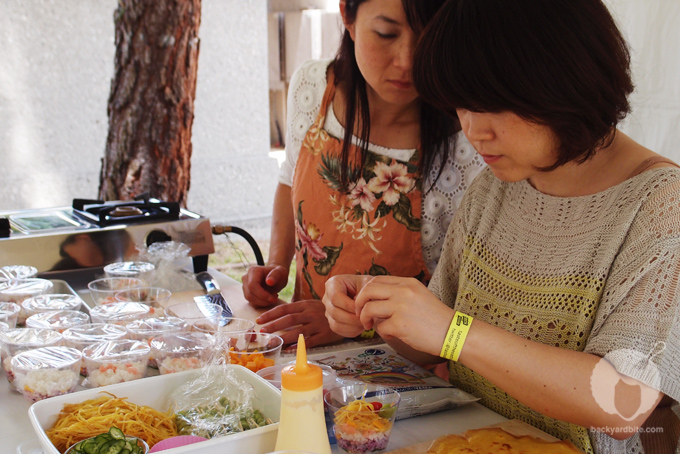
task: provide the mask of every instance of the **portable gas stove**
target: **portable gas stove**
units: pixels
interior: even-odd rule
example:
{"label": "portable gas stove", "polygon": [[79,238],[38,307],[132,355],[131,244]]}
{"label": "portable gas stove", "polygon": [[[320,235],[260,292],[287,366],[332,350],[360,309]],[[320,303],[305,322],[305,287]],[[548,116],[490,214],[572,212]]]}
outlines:
{"label": "portable gas stove", "polygon": [[73,206],[12,211],[0,211],[0,266],[11,265],[30,265],[36,267],[43,277],[53,277],[78,270],[97,269],[113,262],[130,260],[138,254],[137,245],[148,245],[161,241],[173,241],[180,242],[190,247],[189,255],[193,260],[194,273],[207,270],[208,256],[215,251],[209,219],[180,207],[178,203],[151,199],[144,195],[133,201],[118,201],[106,202],[99,200],[73,199]]}

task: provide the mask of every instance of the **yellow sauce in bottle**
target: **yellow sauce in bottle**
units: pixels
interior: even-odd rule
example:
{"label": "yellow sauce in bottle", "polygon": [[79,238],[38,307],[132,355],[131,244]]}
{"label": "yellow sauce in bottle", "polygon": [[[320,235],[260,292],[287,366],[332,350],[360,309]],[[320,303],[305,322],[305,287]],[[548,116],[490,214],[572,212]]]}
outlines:
{"label": "yellow sauce in bottle", "polygon": [[308,363],[304,338],[300,333],[297,346],[296,363],[284,368],[281,375],[281,404],[280,419],[275,450],[297,450],[313,452],[319,454],[332,454],[327,432],[324,414],[323,393],[323,375],[320,367]]}

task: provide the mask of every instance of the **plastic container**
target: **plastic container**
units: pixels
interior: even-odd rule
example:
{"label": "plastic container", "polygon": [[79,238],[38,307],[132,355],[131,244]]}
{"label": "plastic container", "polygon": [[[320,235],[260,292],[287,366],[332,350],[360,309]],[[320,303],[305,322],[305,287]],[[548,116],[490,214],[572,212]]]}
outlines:
{"label": "plastic container", "polygon": [[[255,322],[252,320],[236,318],[231,318],[228,324],[221,326],[215,331],[211,331],[210,334],[215,334],[219,343],[228,343],[232,335],[253,332],[255,327]],[[200,327],[198,331],[201,331]]]}
{"label": "plastic container", "polygon": [[24,279],[33,278],[37,277],[38,271],[36,267],[25,265],[9,265],[7,266],[0,267],[0,276],[2,276],[11,279]]}
{"label": "plastic container", "polygon": [[83,351],[83,358],[88,372],[88,376],[83,385],[95,387],[103,386],[140,379],[145,376],[150,350],[149,345],[143,342],[128,340],[98,342],[87,347]]}
{"label": "plastic container", "polygon": [[[151,340],[159,336],[188,331],[188,326],[186,322],[178,317],[166,316],[162,317],[154,317],[136,320],[129,323],[125,327],[128,332],[128,337],[131,339],[145,342],[150,344]],[[149,367],[157,368],[156,357],[152,349],[149,360]]]}
{"label": "plastic container", "polygon": [[44,399],[69,393],[75,390],[79,380],[79,373],[82,356],[81,352],[73,348],[61,346],[43,347],[23,352],[14,356],[11,361],[11,367],[15,377],[15,384],[18,390],[28,399],[34,402]]}
{"label": "plastic container", "polygon": [[131,302],[115,302],[94,307],[90,311],[90,316],[93,323],[112,323],[124,326],[133,321],[141,319],[152,317],[151,307],[143,303]]}
{"label": "plastic container", "polygon": [[[204,454],[220,454],[231,453],[264,454],[273,451],[277,434],[280,406],[280,392],[260,377],[240,366],[225,365],[236,377],[254,390],[254,405],[267,417],[275,423],[222,437],[215,438],[193,445],[173,448],[168,454],[193,454],[197,452]],[[129,401],[138,405],[146,405],[160,411],[166,411],[169,396],[185,383],[194,381],[202,374],[201,369],[172,374],[155,376],[140,380],[112,385],[104,390],[120,397],[126,397]],[[46,431],[52,427],[64,405],[77,403],[101,397],[103,389],[97,388],[82,391],[37,402],[28,409],[28,416],[36,434],[35,439],[39,442],[44,454],[61,454],[46,436]]]}
{"label": "plastic container", "polygon": [[217,304],[209,303],[201,303],[200,305],[193,301],[175,304],[167,307],[165,313],[169,316],[179,317],[189,324],[189,330],[198,331],[209,333],[213,333],[217,331],[223,312],[222,307]]}
{"label": "plastic container", "polygon": [[[9,280],[0,282],[0,301],[5,302],[12,302],[20,305],[26,299],[51,292],[54,286],[53,282],[49,280],[38,278],[28,278],[30,279]],[[17,325],[23,325],[28,315],[22,308],[17,319]]]}
{"label": "plastic container", "polygon": [[26,323],[26,328],[47,329],[51,329],[62,333],[66,329],[89,323],[90,319],[89,314],[76,310],[60,310],[56,311],[50,311],[37,313],[28,317]]}
{"label": "plastic container", "polygon": [[256,373],[262,369],[276,365],[279,361],[281,351],[283,344],[283,339],[279,336],[273,334],[252,332],[232,335],[228,348],[225,344],[221,344],[217,347],[224,352],[228,352],[229,359],[229,363],[241,365]]}
{"label": "plastic container", "polygon": [[152,307],[152,314],[155,316],[163,316],[167,305],[172,293],[171,291],[164,288],[156,287],[138,287],[140,288],[131,289],[118,292],[114,295],[117,301],[123,301],[138,302],[146,304]]}
{"label": "plastic container", "polygon": [[[81,441],[73,445],[66,450],[64,454],[74,454],[85,453],[89,452],[85,447],[88,441],[98,437],[92,437]],[[129,436],[125,435],[125,440],[130,443],[142,448],[142,453],[147,454],[150,452],[148,444],[142,439],[137,437]],[[130,452],[129,450],[125,452]]]}
{"label": "plastic container", "polygon": [[80,297],[72,294],[56,294],[50,293],[29,298],[20,303],[27,318],[38,313],[53,311],[66,310],[78,311],[82,306],[84,302]]}
{"label": "plastic container", "polygon": [[[338,447],[344,452],[350,454],[377,453],[385,452],[394,423],[400,400],[400,394],[391,387],[368,384],[354,384],[341,386],[329,390],[324,396],[324,401],[329,413],[332,426],[332,432],[336,439]],[[356,423],[360,418],[361,424]]]}
{"label": "plastic container", "polygon": [[16,327],[17,321],[22,307],[15,303],[5,302],[0,302],[0,320],[8,325],[12,329]]}
{"label": "plastic container", "polygon": [[[128,333],[124,327],[118,325],[102,323],[88,323],[66,329],[62,334],[64,344],[69,347],[74,348],[82,352],[87,347],[98,342],[124,339]],[[81,364],[80,374],[87,377],[87,369],[84,360]]]}
{"label": "plastic container", "polygon": [[[281,371],[286,367],[295,364],[295,360],[284,364],[280,364],[268,367],[257,371],[257,374],[279,389],[281,388]],[[309,360],[308,363],[320,367],[323,375],[323,388],[324,392],[339,385],[340,381],[338,379],[336,371],[329,366]]]}
{"label": "plastic container", "polygon": [[289,365],[282,370],[281,407],[279,429],[275,446],[275,450],[295,450],[310,451],[320,454],[330,454],[331,450],[325,422],[324,406],[322,396],[323,376],[320,368],[307,362],[306,347],[304,337],[300,334],[298,340],[295,364]]}
{"label": "plastic container", "polygon": [[15,328],[5,332],[0,332],[0,355],[5,373],[11,388],[15,390],[14,383],[15,378],[11,368],[11,361],[14,356],[22,352],[42,347],[55,346],[61,345],[63,339],[61,334],[56,331],[44,329],[23,328]]}
{"label": "plastic container", "polygon": [[164,374],[175,373],[193,369],[198,369],[204,367],[210,359],[214,342],[213,336],[209,334],[197,332],[186,332],[182,333],[168,334],[157,337],[150,341],[151,354],[156,360],[160,374]]}
{"label": "plastic container", "polygon": [[0,332],[8,331],[10,328],[8,324],[4,322],[0,322]]}
{"label": "plastic container", "polygon": [[122,291],[140,287],[147,285],[141,279],[126,277],[114,277],[112,278],[103,278],[92,281],[88,283],[88,288],[95,306],[116,302],[115,294]]}
{"label": "plastic container", "polygon": [[140,261],[128,261],[124,262],[118,262],[109,264],[104,267],[104,273],[107,278],[135,278],[144,280],[148,282],[150,276],[154,271],[156,266],[151,263]]}

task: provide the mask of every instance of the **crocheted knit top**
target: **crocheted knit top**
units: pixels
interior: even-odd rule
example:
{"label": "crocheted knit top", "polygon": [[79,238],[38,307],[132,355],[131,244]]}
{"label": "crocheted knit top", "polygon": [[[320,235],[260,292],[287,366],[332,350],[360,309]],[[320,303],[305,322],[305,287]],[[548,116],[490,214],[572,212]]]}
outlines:
{"label": "crocheted knit top", "polygon": [[[665,167],[646,171],[602,192],[582,197],[554,197],[539,192],[526,181],[507,183],[498,179],[486,168],[470,186],[448,230],[440,262],[429,288],[448,306],[528,339],[552,346],[591,353],[605,358],[622,374],[640,381],[676,400],[680,399],[680,169]],[[605,434],[549,418],[525,406],[461,364],[448,362],[452,383],[481,398],[483,404],[509,418],[521,419],[561,439],[569,439],[587,452],[644,452],[637,434],[620,442]]]}

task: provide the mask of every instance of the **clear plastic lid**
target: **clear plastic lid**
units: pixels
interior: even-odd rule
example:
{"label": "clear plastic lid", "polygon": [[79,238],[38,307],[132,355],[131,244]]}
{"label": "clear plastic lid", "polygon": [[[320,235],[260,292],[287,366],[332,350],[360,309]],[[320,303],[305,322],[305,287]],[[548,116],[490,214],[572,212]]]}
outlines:
{"label": "clear plastic lid", "polygon": [[159,335],[173,333],[183,331],[188,329],[188,324],[182,319],[178,317],[168,316],[163,317],[154,317],[136,320],[131,322],[126,325],[126,328],[131,334],[140,336]]}
{"label": "clear plastic lid", "polygon": [[0,332],[7,331],[10,329],[8,324],[4,322],[0,321]]}
{"label": "clear plastic lid", "polygon": [[11,365],[13,369],[21,371],[33,371],[45,369],[58,369],[71,368],[80,362],[82,357],[81,352],[73,348],[62,346],[54,346],[52,347],[44,347],[26,351],[18,354],[12,358]]}
{"label": "clear plastic lid", "polygon": [[210,349],[213,345],[214,341],[214,337],[210,334],[198,332],[184,332],[180,333],[167,334],[153,338],[150,343],[152,351],[172,353],[195,352]]}
{"label": "clear plastic lid", "polygon": [[142,303],[134,302],[115,302],[94,307],[90,311],[91,318],[93,322],[102,323],[113,323],[123,325],[135,320],[150,317],[152,310],[151,306]]}
{"label": "clear plastic lid", "polygon": [[0,302],[0,319],[4,319],[6,317],[16,316],[20,312],[21,308],[18,304],[9,302]]}
{"label": "clear plastic lid", "polygon": [[152,263],[140,261],[128,261],[124,262],[118,262],[107,265],[103,268],[105,273],[113,277],[136,277],[136,276],[154,271],[155,267]]}
{"label": "clear plastic lid", "polygon": [[106,341],[98,342],[87,347],[83,351],[83,357],[91,361],[104,362],[113,362],[135,361],[149,355],[150,351],[150,347],[147,343],[133,340],[115,340],[113,341]]}
{"label": "clear plastic lid", "polygon": [[31,278],[27,279],[8,280],[0,282],[0,297],[7,300],[10,302],[20,302],[29,297],[35,296],[47,293],[53,289],[54,285],[50,280],[38,278]]}
{"label": "clear plastic lid", "polygon": [[126,336],[127,332],[125,328],[119,325],[104,323],[89,323],[66,329],[62,334],[64,339],[68,344],[73,346],[78,345],[87,345],[102,341],[122,339]]}
{"label": "clear plastic lid", "polygon": [[48,329],[22,328],[15,328],[5,332],[0,333],[0,343],[11,349],[22,348],[35,348],[54,345],[62,341],[63,337],[59,332]]}
{"label": "clear plastic lid", "polygon": [[21,305],[28,315],[31,315],[42,312],[64,310],[79,310],[84,301],[78,296],[71,294],[44,294],[29,298],[23,301]]}
{"label": "clear plastic lid", "polygon": [[6,277],[12,279],[19,279],[36,278],[38,271],[36,267],[25,265],[9,265],[7,266],[0,267],[0,276]]}
{"label": "clear plastic lid", "polygon": [[83,312],[75,310],[60,310],[58,311],[50,311],[37,313],[27,318],[26,322],[26,326],[30,328],[39,328],[56,330],[62,332],[69,328],[91,322],[89,315]]}

